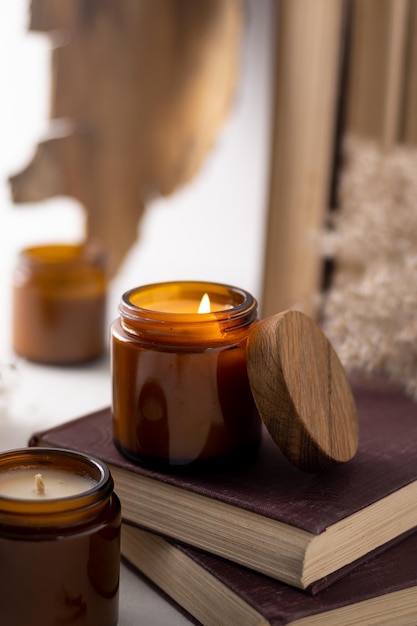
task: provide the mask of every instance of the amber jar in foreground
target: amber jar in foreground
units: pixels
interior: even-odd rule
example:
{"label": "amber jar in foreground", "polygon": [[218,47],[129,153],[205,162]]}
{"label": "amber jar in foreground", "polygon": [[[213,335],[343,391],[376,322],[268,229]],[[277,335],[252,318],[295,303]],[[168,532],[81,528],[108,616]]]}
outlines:
{"label": "amber jar in foreground", "polygon": [[[113,481],[107,467],[97,460],[66,450],[28,448],[0,454],[0,624],[18,626],[56,626],[61,623],[76,626],[117,626],[118,616],[120,558],[120,503],[113,489]],[[76,486],[70,495],[58,495],[71,481],[80,481],[82,486]],[[44,491],[35,490],[35,477],[40,480],[39,476],[44,477]],[[59,490],[50,495],[49,489]],[[54,483],[54,475],[60,476]]]}
{"label": "amber jar in foreground", "polygon": [[40,362],[54,364],[67,364],[83,362],[100,356],[104,352],[106,331],[106,277],[105,256],[99,246],[92,244],[79,245],[67,244],[55,244],[25,248],[19,255],[13,281],[13,346],[16,353],[28,359]]}
{"label": "amber jar in foreground", "polygon": [[[249,385],[246,367],[246,344],[249,331],[257,316],[257,302],[248,292],[234,287],[213,283],[184,281],[149,285],[133,289],[123,295],[119,309],[120,317],[112,324],[112,375],[113,385],[112,404],[114,441],[119,450],[132,460],[143,464],[169,466],[211,461],[245,457],[257,447],[260,437],[260,419],[256,410]],[[197,312],[204,293],[210,297],[210,312]]]}

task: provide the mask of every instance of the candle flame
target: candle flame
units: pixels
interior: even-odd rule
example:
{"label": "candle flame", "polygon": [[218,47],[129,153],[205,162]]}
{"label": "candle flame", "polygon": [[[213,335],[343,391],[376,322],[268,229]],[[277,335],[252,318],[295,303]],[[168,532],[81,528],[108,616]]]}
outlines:
{"label": "candle flame", "polygon": [[210,313],[211,311],[210,299],[207,293],[205,293],[202,298],[198,309],[198,313]]}

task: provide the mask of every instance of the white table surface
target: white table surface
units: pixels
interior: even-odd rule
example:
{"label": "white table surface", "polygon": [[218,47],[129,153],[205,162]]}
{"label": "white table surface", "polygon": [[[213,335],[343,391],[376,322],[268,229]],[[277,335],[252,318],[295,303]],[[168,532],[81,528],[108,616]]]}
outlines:
{"label": "white table surface", "polygon": [[[111,380],[108,355],[99,362],[82,367],[57,367],[38,365],[21,360],[9,355],[0,362],[0,450],[4,451],[14,448],[25,447],[31,434],[35,431],[45,429],[110,404]],[[119,626],[182,626],[192,623],[142,579],[122,564],[121,569],[120,604]],[[13,363],[17,369],[9,371],[8,363]]]}

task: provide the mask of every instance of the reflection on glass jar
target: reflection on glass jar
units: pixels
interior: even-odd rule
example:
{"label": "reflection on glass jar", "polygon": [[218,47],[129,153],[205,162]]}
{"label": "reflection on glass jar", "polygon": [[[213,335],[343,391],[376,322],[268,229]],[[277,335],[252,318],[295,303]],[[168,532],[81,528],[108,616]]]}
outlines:
{"label": "reflection on glass jar", "polygon": [[[6,625],[55,626],[59,624],[79,624],[85,626],[114,626],[118,623],[119,597],[121,508],[119,499],[113,491],[113,480],[107,467],[98,460],[70,451],[42,448],[28,448],[0,454],[0,563],[2,575],[0,589],[0,623]],[[42,488],[34,488],[38,476],[42,476]],[[59,480],[52,482],[58,474]]]}
{"label": "reflection on glass jar", "polygon": [[[113,422],[115,443],[122,452],[134,461],[141,463],[164,465],[179,465],[230,458],[246,457],[257,448],[260,437],[260,422],[250,390],[246,368],[246,344],[249,331],[257,316],[257,304],[253,296],[241,289],[214,283],[184,281],[176,283],[164,283],[136,288],[123,295],[120,307],[120,317],[112,325]],[[201,313],[200,303],[205,293],[210,297],[210,308]]]}

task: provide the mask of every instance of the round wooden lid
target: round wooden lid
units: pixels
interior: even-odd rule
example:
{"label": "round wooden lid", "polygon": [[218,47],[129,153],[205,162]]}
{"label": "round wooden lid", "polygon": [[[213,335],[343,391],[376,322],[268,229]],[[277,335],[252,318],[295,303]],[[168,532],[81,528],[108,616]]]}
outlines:
{"label": "round wooden lid", "polygon": [[358,423],[356,406],[344,368],[330,343],[315,321],[301,312],[288,310],[256,323],[250,334],[247,349],[247,363],[249,380],[257,408],[270,434],[279,447],[292,463],[304,471],[316,472],[335,464],[346,462],[355,455],[358,445]]}

